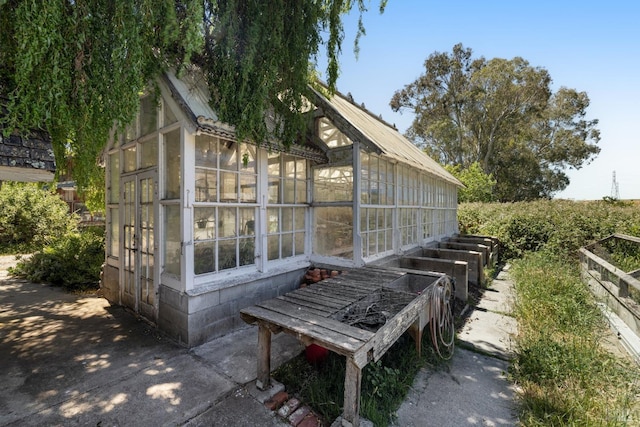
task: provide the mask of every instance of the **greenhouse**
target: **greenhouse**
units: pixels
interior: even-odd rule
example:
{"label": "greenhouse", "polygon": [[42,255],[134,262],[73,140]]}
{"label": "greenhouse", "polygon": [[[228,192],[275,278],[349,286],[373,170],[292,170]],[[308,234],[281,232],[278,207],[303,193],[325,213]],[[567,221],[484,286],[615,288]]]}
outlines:
{"label": "greenhouse", "polygon": [[179,78],[169,73],[157,83],[158,93],[142,95],[138,118],[120,135],[113,137],[106,154],[107,210],[106,260],[102,286],[105,297],[114,303],[124,305],[154,323],[169,336],[190,347],[244,326],[239,314],[240,309],[297,288],[309,267],[320,265],[343,269],[359,267],[422,247],[427,247],[457,233],[457,191],[461,183],[383,120],[338,92],[329,99],[317,90],[308,114],[313,123],[305,140],[288,147],[275,142],[255,144],[236,140],[232,127],[220,121],[209,105],[206,86],[192,73]]}

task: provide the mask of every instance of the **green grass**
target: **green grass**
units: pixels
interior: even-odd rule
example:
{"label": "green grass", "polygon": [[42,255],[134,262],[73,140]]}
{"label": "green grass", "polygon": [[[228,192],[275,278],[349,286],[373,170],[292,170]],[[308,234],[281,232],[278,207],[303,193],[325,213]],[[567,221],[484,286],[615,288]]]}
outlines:
{"label": "green grass", "polygon": [[640,425],[640,408],[637,397],[640,392],[640,373],[636,364],[630,360],[617,358],[601,345],[606,325],[594,299],[580,279],[579,272],[574,262],[561,261],[551,253],[545,251],[526,255],[520,260],[515,261],[511,273],[516,285],[517,298],[515,312],[519,327],[519,334],[516,339],[517,347],[517,358],[511,369],[511,377],[521,390],[519,400],[521,409],[520,420],[523,426],[617,426]]}

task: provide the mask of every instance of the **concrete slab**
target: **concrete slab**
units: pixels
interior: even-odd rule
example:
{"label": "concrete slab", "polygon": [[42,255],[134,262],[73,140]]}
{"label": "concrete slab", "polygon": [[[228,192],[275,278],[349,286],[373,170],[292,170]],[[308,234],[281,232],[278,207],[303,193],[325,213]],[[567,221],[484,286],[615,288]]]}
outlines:
{"label": "concrete slab", "polygon": [[476,309],[472,312],[458,335],[460,346],[466,346],[477,351],[503,359],[511,359],[514,355],[514,344],[513,337],[517,332],[517,323],[515,319],[511,317],[491,312]]}
{"label": "concrete slab", "polygon": [[[197,356],[207,363],[213,365],[233,381],[239,384],[244,384],[257,378],[257,360],[258,326],[248,326],[248,327],[201,345],[192,349],[193,354]],[[271,369],[274,370],[281,365],[299,354],[304,350],[304,346],[294,337],[284,333],[272,335],[271,346]]]}
{"label": "concrete slab", "polygon": [[290,424],[277,416],[276,412],[268,411],[263,404],[254,399],[246,388],[240,387],[235,390],[226,398],[200,414],[186,422],[183,426],[188,427],[234,426],[238,427],[251,426],[278,427],[290,427]]}
{"label": "concrete slab", "polygon": [[398,410],[396,419],[392,426],[405,427],[488,426],[517,426],[516,408],[514,402],[514,388],[504,376],[509,364],[505,361],[457,348],[448,370],[434,372],[428,369],[422,369],[416,377],[409,394]]}
{"label": "concrete slab", "polygon": [[494,279],[488,288],[484,289],[482,297],[477,305],[478,309],[505,314],[510,314],[514,308],[515,298],[515,292],[513,282],[506,280]]}

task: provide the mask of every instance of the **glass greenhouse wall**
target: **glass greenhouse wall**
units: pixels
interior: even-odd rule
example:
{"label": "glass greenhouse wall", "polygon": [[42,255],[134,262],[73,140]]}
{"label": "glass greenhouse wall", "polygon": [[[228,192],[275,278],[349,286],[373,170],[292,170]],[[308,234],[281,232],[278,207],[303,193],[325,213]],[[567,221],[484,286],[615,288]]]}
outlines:
{"label": "glass greenhouse wall", "polygon": [[352,133],[341,131],[341,125],[316,110],[315,131],[307,143],[288,149],[275,145],[258,145],[236,141],[231,130],[215,121],[215,115],[198,96],[199,87],[184,85],[172,75],[161,81],[159,97],[149,94],[141,98],[139,117],[113,140],[106,156],[107,186],[107,224],[106,263],[102,285],[107,299],[126,306],[148,318],[175,339],[190,346],[224,334],[242,325],[237,312],[243,307],[296,288],[306,269],[315,263],[354,266],[430,243],[457,232],[456,204],[458,183],[419,167],[419,162],[405,163],[395,155],[387,155]]}

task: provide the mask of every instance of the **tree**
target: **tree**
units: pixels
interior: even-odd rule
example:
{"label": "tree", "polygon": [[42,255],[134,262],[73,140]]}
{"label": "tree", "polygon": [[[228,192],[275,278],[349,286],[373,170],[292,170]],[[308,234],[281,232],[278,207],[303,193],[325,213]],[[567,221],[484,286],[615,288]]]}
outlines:
{"label": "tree", "polygon": [[[163,71],[172,68],[179,72],[190,63],[197,64],[205,73],[212,97],[212,106],[222,120],[235,126],[239,138],[250,138],[259,143],[269,138],[283,138],[286,145],[303,129],[302,103],[313,74],[316,55],[321,44],[326,44],[328,63],[328,85],[334,90],[338,72],[338,57],[343,39],[342,16],[357,6],[361,17],[366,8],[364,0],[321,0],[268,2],[259,0],[149,0],[114,1],[94,0],[0,0],[0,96],[4,97],[7,114],[0,118],[0,127],[6,130],[15,129],[44,128],[52,134],[56,158],[61,162],[70,151],[74,160],[74,176],[81,189],[89,186],[96,175],[96,161],[114,126],[121,129],[133,119],[137,110],[139,93]],[[272,132],[264,123],[269,113],[278,123]],[[361,20],[355,43],[364,31]],[[387,0],[380,0],[380,11],[384,9]]]}
{"label": "tree", "polygon": [[477,161],[484,173],[496,179],[495,196],[500,200],[525,200],[551,196],[566,187],[569,181],[565,173],[566,167],[579,168],[599,153],[597,120],[585,120],[589,99],[586,93],[562,87],[555,94],[550,90],[551,78],[545,69],[531,66],[526,60],[518,57],[509,60],[498,58],[487,60],[483,58],[473,59],[471,50],[457,44],[451,54],[435,52],[425,60],[425,73],[414,82],[394,94],[390,104],[395,111],[410,109],[415,112],[415,118],[407,133],[408,137],[445,165],[459,165],[464,171]]}
{"label": "tree", "polygon": [[494,189],[496,182],[492,175],[484,173],[478,162],[473,162],[468,169],[462,169],[461,165],[445,165],[445,168],[464,184],[464,188],[461,188],[458,192],[458,202],[489,202],[494,201],[493,197]]}

